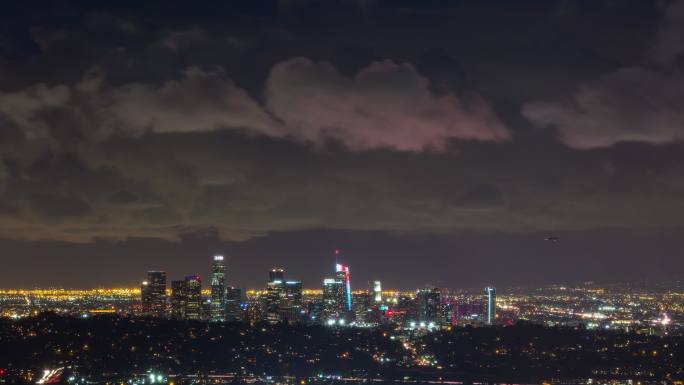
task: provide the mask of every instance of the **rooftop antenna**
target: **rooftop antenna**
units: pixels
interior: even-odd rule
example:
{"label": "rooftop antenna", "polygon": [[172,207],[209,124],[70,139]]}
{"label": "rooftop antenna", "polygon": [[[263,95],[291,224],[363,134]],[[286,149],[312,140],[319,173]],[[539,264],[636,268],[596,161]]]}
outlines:
{"label": "rooftop antenna", "polygon": [[339,263],[339,259],[338,259],[340,254],[340,250],[336,248],[334,251],[335,259],[335,263],[337,264]]}

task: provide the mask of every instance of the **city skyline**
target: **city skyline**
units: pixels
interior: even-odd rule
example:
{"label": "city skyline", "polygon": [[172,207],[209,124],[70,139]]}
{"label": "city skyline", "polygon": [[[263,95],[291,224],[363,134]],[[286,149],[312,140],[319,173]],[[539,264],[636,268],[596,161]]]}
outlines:
{"label": "city skyline", "polygon": [[684,385],[684,0],[242,0],[220,1],[156,0],[17,0],[3,2],[0,13],[0,384],[171,385],[480,385],[484,384],[643,385]]}
{"label": "city skyline", "polygon": [[[205,263],[207,255],[223,254],[235,266],[227,278],[238,287],[259,287],[262,283],[261,272],[274,266],[287,265],[289,271],[306,282],[316,281],[335,259],[331,255],[335,248],[343,248],[349,264],[357,266],[356,276],[363,281],[380,279],[392,288],[405,289],[431,284],[448,287],[483,287],[496,281],[499,286],[529,286],[549,284],[570,284],[591,281],[604,283],[641,282],[648,284],[679,282],[678,262],[657,263],[643,255],[652,255],[652,245],[643,242],[643,233],[626,237],[619,232],[607,231],[599,235],[563,233],[559,241],[546,241],[543,233],[519,235],[459,236],[414,236],[407,240],[395,235],[378,233],[362,234],[322,230],[292,234],[278,234],[245,242],[224,242],[210,236],[186,239],[179,242],[141,239],[123,242],[100,241],[95,244],[68,244],[50,241],[43,244],[50,251],[37,253],[35,244],[13,241],[4,249],[4,257],[8,262],[0,286],[25,288],[40,287],[89,288],[93,287],[138,286],[140,282],[138,271],[159,268],[178,276],[190,271],[210,278],[210,267]],[[680,246],[679,231],[672,230],[655,234],[663,248]],[[499,261],[497,269],[491,269],[487,258],[503,245],[510,246],[509,260]],[[64,267],[64,260],[80,268],[53,273]],[[595,256],[596,249],[614,251],[600,259]],[[519,263],[517,248],[525,250],[525,263]],[[16,260],[34,260],[35,265],[12,263]],[[104,270],[108,274],[82,274],[83,269],[95,272]],[[101,257],[92,259],[95,250]],[[125,255],[126,264],[119,263]],[[463,259],[463,253],[472,257]],[[423,255],[428,248],[432,253]]]}
{"label": "city skyline", "polygon": [[[139,288],[141,284],[146,285],[150,279],[141,279],[140,272],[169,274],[170,278],[182,278],[189,274],[207,278],[207,291],[213,287],[211,283],[215,277],[214,258],[220,258],[225,270],[222,283],[224,287],[233,287],[249,290],[259,290],[267,280],[263,276],[263,271],[277,268],[281,270],[286,267],[290,275],[299,277],[301,276],[284,261],[262,266],[253,266],[245,271],[241,271],[242,264],[235,264],[229,269],[227,265],[236,260],[227,255],[213,255],[208,258],[194,260],[184,268],[168,269],[164,263],[149,266],[142,262],[135,271],[132,266],[125,266],[126,274],[133,278],[124,281],[108,280],[106,275],[93,277],[92,285],[75,285],[67,281],[56,281],[44,285],[28,283],[22,278],[19,285],[7,284],[12,280],[4,280],[0,286],[0,290],[64,289],[69,290],[93,290],[101,288]],[[671,280],[650,279],[646,275],[633,280],[605,279],[589,276],[582,279],[563,279],[539,281],[504,280],[488,279],[464,280],[455,279],[449,280],[432,279],[419,282],[414,280],[404,281],[393,276],[387,269],[365,270],[361,269],[354,274],[359,286],[351,291],[366,291],[366,285],[382,282],[382,288],[391,291],[410,291],[416,288],[437,286],[449,289],[465,290],[495,285],[501,288],[528,288],[544,286],[576,285],[589,283],[606,286],[621,285],[628,285],[638,288],[657,288],[667,290],[680,290],[684,285],[684,280],[677,277]],[[355,259],[341,256],[340,248],[329,251],[328,261],[321,264],[322,269],[306,275],[306,279],[299,279],[307,290],[319,289],[320,281],[339,273],[336,269],[345,268],[350,264],[344,261]],[[207,260],[212,260],[213,264],[206,264]],[[329,273],[331,267],[336,274]]]}
{"label": "city skyline", "polygon": [[259,290],[244,290],[231,286],[224,273],[233,268],[223,255],[207,256],[205,263],[211,266],[212,275],[208,283],[195,273],[179,278],[159,270],[148,270],[139,290],[122,288],[75,291],[61,290],[0,290],[0,340],[7,347],[29,346],[18,354],[2,356],[9,368],[0,368],[0,382],[43,383],[75,382],[104,383],[130,383],[193,384],[203,372],[201,383],[257,382],[281,384],[323,383],[344,378],[343,383],[366,383],[371,375],[374,382],[392,378],[395,370],[404,371],[403,383],[416,383],[415,379],[435,378],[436,383],[464,383],[471,379],[499,379],[507,383],[514,379],[528,383],[558,382],[588,384],[603,380],[655,380],[665,378],[678,381],[682,374],[680,345],[684,331],[684,290],[644,288],[633,284],[603,286],[593,283],[498,290],[494,285],[472,290],[456,290],[428,285],[409,292],[384,290],[382,280],[359,283],[340,249],[333,250],[330,269],[324,273],[318,290],[305,290],[302,281],[292,277],[284,267],[276,266],[262,272],[265,283]]}

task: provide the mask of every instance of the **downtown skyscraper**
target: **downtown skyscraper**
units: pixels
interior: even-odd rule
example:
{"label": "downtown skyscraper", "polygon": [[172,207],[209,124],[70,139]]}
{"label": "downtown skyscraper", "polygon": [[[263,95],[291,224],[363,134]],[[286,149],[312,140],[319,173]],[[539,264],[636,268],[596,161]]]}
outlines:
{"label": "downtown skyscraper", "polygon": [[201,283],[201,278],[197,275],[189,275],[185,277],[183,291],[184,291],[185,319],[196,320],[202,320],[202,306]]}
{"label": "downtown skyscraper", "polygon": [[421,327],[425,325],[431,328],[440,325],[443,319],[441,299],[441,292],[439,288],[426,288],[418,290],[416,294],[417,318]]}
{"label": "downtown skyscraper", "polygon": [[241,307],[243,294],[242,289],[231,286],[226,286],[226,321],[238,321],[243,320],[243,312]]}
{"label": "downtown skyscraper", "polygon": [[336,280],[342,282],[343,282],[343,298],[340,299],[344,304],[346,311],[351,312],[352,310],[352,293],[351,288],[350,267],[347,265],[337,263],[336,266]]}
{"label": "downtown skyscraper", "polygon": [[171,318],[180,320],[185,319],[186,300],[185,287],[185,280],[176,280],[171,282]]}
{"label": "downtown skyscraper", "polygon": [[220,322],[226,320],[226,295],[225,272],[225,268],[224,257],[221,255],[215,255],[213,258],[211,282],[210,320],[214,322]]}
{"label": "downtown skyscraper", "polygon": [[141,305],[143,314],[160,317],[165,315],[166,309],[166,271],[148,271],[146,280],[142,282],[141,291]]}
{"label": "downtown skyscraper", "polygon": [[487,287],[485,290],[487,295],[486,310],[486,324],[491,325],[495,321],[496,315],[496,289],[493,287]]}
{"label": "downtown skyscraper", "polygon": [[280,314],[279,312],[281,304],[285,297],[284,276],[284,270],[279,268],[274,268],[269,271],[269,279],[267,283],[265,311],[265,317],[268,322],[275,323],[280,322]]}
{"label": "downtown skyscraper", "polygon": [[302,282],[291,280],[285,281],[283,269],[273,268],[269,273],[269,278],[266,291],[265,317],[268,322],[275,323],[282,321],[295,322],[300,318],[300,312],[302,304]]}
{"label": "downtown skyscraper", "polygon": [[382,303],[382,286],[381,281],[377,280],[376,279],[373,283],[372,291],[373,295],[373,302],[377,304]]}
{"label": "downtown skyscraper", "polygon": [[[323,316],[329,324],[349,322],[353,314],[352,298],[350,269],[348,265],[336,263],[335,268],[335,278],[326,278],[323,282]],[[340,252],[336,251],[336,257]]]}
{"label": "downtown skyscraper", "polygon": [[333,278],[325,278],[323,281],[323,317],[325,322],[332,324],[334,324],[343,312],[340,311],[340,301],[344,296],[344,283]]}
{"label": "downtown skyscraper", "polygon": [[199,320],[203,319],[202,314],[201,278],[197,275],[187,275],[185,279],[172,282],[171,305],[171,316],[175,319],[180,319]]}

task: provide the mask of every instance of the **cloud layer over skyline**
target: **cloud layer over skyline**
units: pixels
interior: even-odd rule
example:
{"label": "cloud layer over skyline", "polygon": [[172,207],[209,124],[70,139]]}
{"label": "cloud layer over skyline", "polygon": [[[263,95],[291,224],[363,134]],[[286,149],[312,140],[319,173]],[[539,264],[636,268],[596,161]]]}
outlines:
{"label": "cloud layer over skyline", "polygon": [[274,65],[267,79],[263,107],[223,73],[221,69],[207,70],[192,66],[183,71],[180,79],[167,81],[158,86],[136,82],[113,87],[107,83],[106,74],[98,67],[91,69],[76,84],[51,86],[41,83],[13,92],[0,92],[0,113],[6,122],[19,128],[28,139],[50,138],[57,127],[54,123],[55,115],[68,120],[72,130],[93,140],[103,140],[118,134],[137,137],[147,134],[205,132],[234,128],[257,134],[321,144],[334,139],[352,150],[380,148],[415,151],[427,149],[441,150],[452,139],[499,141],[510,139],[510,134],[487,103],[479,95],[465,101],[452,94],[433,95],[428,79],[418,74],[410,64],[399,65],[389,61],[372,63],[351,79],[343,77],[330,63],[314,63],[304,58],[295,58]]}
{"label": "cloud layer over skyline", "polygon": [[[588,262],[592,244],[603,245],[600,234],[611,233],[610,243],[619,240],[618,234],[649,234],[634,238],[633,250],[641,250],[684,225],[684,86],[683,1],[649,3],[640,1],[579,3],[556,0],[545,4],[465,1],[452,3],[338,2],[330,5],[317,0],[302,2],[254,2],[162,8],[125,2],[119,5],[78,5],[37,12],[29,5],[16,4],[0,17],[0,239],[18,249],[49,255],[50,245],[92,251],[104,244],[149,242],[151,255],[207,231],[217,245],[249,254],[238,245],[322,232],[344,235],[350,244],[380,234],[384,241],[374,247],[411,243],[413,239],[477,241],[462,250],[450,242],[435,249],[433,262],[489,257],[502,264],[529,254],[543,260],[531,239],[559,233],[582,234],[587,247],[571,247]],[[667,237],[666,246],[653,252],[669,262],[684,250]],[[611,261],[616,245],[596,247],[596,261]],[[574,254],[567,250],[550,256],[564,267]],[[275,243],[263,247],[264,253],[279,253]]]}

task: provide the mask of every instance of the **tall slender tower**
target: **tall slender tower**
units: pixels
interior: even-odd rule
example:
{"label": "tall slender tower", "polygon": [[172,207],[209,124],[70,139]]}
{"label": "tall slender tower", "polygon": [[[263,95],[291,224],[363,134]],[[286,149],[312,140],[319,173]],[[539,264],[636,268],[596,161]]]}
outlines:
{"label": "tall slender tower", "polygon": [[487,298],[486,321],[487,324],[490,325],[493,323],[496,317],[496,289],[493,287],[487,287],[486,290]]}
{"label": "tall slender tower", "polygon": [[284,269],[274,267],[273,269],[269,271],[269,278],[266,291],[267,293],[265,307],[265,316],[267,321],[273,323],[278,323],[281,319],[280,310],[286,297],[284,277]]}
{"label": "tall slender tower", "polygon": [[213,258],[212,270],[211,287],[210,321],[219,322],[225,321],[226,317],[226,297],[225,270],[224,257],[221,255],[215,255]]}
{"label": "tall slender tower", "polygon": [[381,303],[382,303],[382,286],[381,281],[377,280],[373,282],[373,299],[376,304]]}
{"label": "tall slender tower", "polygon": [[348,265],[336,263],[336,280],[343,282],[342,298],[340,298],[340,302],[343,304],[346,311],[351,312],[352,310],[352,296],[350,280],[350,269]]}

